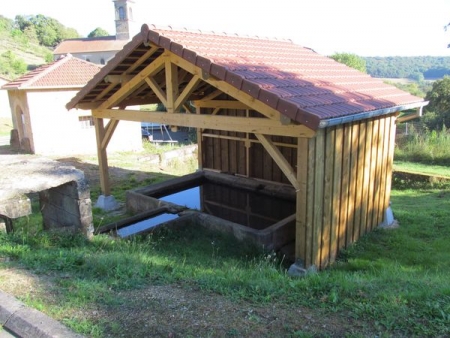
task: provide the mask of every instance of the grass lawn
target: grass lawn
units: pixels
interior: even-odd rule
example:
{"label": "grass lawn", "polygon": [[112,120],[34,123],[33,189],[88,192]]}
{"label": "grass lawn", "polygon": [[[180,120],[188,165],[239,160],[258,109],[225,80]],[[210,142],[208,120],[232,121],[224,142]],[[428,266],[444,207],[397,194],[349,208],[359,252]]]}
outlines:
{"label": "grass lawn", "polygon": [[0,136],[9,136],[12,129],[13,129],[12,122],[11,118],[1,117],[0,118]]}
{"label": "grass lawn", "polygon": [[[400,227],[388,230],[379,229],[367,235],[341,255],[340,260],[329,269],[300,279],[288,277],[282,258],[255,248],[241,245],[231,238],[200,229],[193,225],[177,232],[165,231],[144,238],[131,240],[114,240],[105,236],[98,236],[90,242],[78,237],[60,237],[39,231],[39,216],[24,220],[23,228],[12,235],[0,234],[0,269],[19,267],[28,269],[41,276],[58,276],[52,299],[44,297],[24,297],[25,301],[50,314],[79,332],[90,336],[103,337],[108,332],[117,335],[126,334],[127,328],[114,326],[105,318],[101,320],[83,315],[83,309],[101,306],[125,306],[116,294],[128,290],[139,290],[149,285],[176,285],[187,290],[193,288],[205,294],[218,294],[235,301],[256,305],[296,308],[300,306],[312,309],[320,309],[324,316],[338,314],[347,320],[357,320],[359,325],[350,330],[348,336],[449,336],[450,330],[450,191],[437,189],[399,190],[392,191],[392,206]],[[282,336],[303,337],[324,336],[321,332],[292,329]]]}
{"label": "grass lawn", "polygon": [[438,176],[447,177],[450,179],[450,167],[441,165],[431,165],[420,163],[415,162],[399,161],[394,161],[394,170],[409,172],[414,173],[418,173]]}

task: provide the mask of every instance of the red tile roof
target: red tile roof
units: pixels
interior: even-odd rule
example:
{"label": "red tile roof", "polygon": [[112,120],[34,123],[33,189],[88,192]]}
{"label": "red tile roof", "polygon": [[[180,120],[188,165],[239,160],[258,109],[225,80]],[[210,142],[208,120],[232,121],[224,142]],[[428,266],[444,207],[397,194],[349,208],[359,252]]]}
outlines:
{"label": "red tile roof", "polygon": [[222,34],[189,31],[143,25],[141,34],[134,37],[102,70],[66,107],[72,107],[83,101],[87,94],[97,86],[109,72],[124,65],[132,63],[131,59],[127,60],[133,50],[149,42],[172,52],[199,67],[205,72],[228,83],[294,120],[316,129],[323,120],[346,117],[360,113],[387,110],[394,112],[413,107],[419,107],[426,104],[422,98],[416,97],[329,58],[318,54],[312,50],[295,44],[290,41]]}
{"label": "red tile roof", "polygon": [[42,66],[2,86],[2,89],[21,89],[44,88],[52,88],[83,87],[102,68],[95,64],[68,55],[53,62]]}
{"label": "red tile roof", "polygon": [[105,37],[89,38],[71,39],[65,40],[58,44],[53,52],[54,55],[66,54],[70,53],[73,54],[78,53],[82,53],[112,51],[118,51],[122,49],[124,45],[129,41],[125,40],[116,40],[116,36],[107,36]]}

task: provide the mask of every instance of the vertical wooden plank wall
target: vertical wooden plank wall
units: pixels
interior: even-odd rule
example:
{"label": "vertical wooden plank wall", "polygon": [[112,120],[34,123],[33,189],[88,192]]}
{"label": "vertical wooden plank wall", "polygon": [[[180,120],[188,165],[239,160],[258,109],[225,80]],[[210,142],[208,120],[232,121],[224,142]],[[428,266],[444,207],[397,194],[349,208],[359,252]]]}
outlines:
{"label": "vertical wooden plank wall", "polygon": [[[307,268],[312,265],[322,269],[334,261],[340,249],[345,248],[363,235],[377,226],[383,221],[384,213],[389,204],[389,200],[395,131],[395,116],[391,115],[370,120],[359,121],[339,126],[330,127],[317,133],[316,137],[309,140],[299,140],[298,174],[301,190],[297,195],[297,217],[296,256],[302,260]],[[302,156],[305,151],[308,155],[307,164]]]}
{"label": "vertical wooden plank wall", "polygon": [[[291,184],[275,162],[253,134],[247,133],[230,132],[214,130],[203,130],[198,132],[199,154],[199,167],[205,169],[209,169],[277,182]],[[289,163],[295,168],[297,155],[297,140],[291,137],[269,136],[278,147]],[[244,110],[221,109],[218,114],[222,115],[237,116],[246,116],[248,113]],[[200,113],[210,113],[206,108],[197,108]],[[255,117],[261,116],[256,112],[250,111],[250,116]]]}
{"label": "vertical wooden plank wall", "polygon": [[[340,249],[345,248],[363,235],[377,226],[383,221],[384,213],[389,204],[395,131],[395,114],[336,126],[319,130],[314,138],[271,137],[290,164],[297,169],[297,178],[300,188],[297,192],[296,237],[296,257],[302,261],[306,267],[313,265],[321,269],[334,262]],[[201,135],[202,167],[277,182],[289,183],[285,176],[264,148],[252,134],[203,130]],[[250,112],[241,110],[228,110],[220,113],[235,116],[246,116]]]}

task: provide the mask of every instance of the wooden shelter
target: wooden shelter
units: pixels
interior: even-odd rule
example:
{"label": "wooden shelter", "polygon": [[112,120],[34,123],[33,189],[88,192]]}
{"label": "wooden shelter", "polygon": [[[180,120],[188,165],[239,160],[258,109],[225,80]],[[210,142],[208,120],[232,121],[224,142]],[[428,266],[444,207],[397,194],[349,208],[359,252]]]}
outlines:
{"label": "wooden shelter", "polygon": [[[389,203],[396,117],[399,112],[408,109],[415,109],[420,112],[424,101],[373,78],[289,41],[182,30],[143,25],[141,31],[67,104],[67,108],[91,109],[95,116],[102,190],[106,196],[110,195],[106,147],[120,120],[153,122],[198,128],[199,167],[260,179],[289,184],[296,188],[296,257],[306,268],[312,266],[323,268],[334,261],[339,249],[344,248],[381,223]],[[162,102],[166,108],[166,113],[128,110],[126,106]],[[103,119],[111,119],[106,126]],[[186,113],[179,112],[184,106]]]}

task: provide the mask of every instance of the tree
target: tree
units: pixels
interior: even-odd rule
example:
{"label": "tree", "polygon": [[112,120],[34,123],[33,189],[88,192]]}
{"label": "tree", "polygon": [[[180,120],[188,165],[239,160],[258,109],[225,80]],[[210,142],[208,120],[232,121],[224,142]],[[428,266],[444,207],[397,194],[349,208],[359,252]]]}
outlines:
{"label": "tree", "polygon": [[6,75],[9,78],[15,78],[20,75],[24,74],[27,70],[27,66],[25,62],[20,58],[15,55],[12,51],[6,51],[0,55],[0,69],[2,70],[2,74]]}
{"label": "tree", "polygon": [[105,30],[102,28],[98,27],[96,28],[88,34],[88,38],[100,37],[105,36],[109,36],[110,34]]}
{"label": "tree", "polygon": [[350,67],[358,70],[365,73],[367,72],[366,66],[366,62],[363,58],[358,56],[359,55],[348,53],[336,53],[330,56],[330,57],[336,61],[344,64]]}
{"label": "tree", "polygon": [[10,19],[3,17],[5,16],[0,15],[0,32],[8,32],[12,30],[14,25],[14,22]]}
{"label": "tree", "polygon": [[433,130],[442,129],[443,125],[444,126],[449,129],[450,125],[450,77],[446,76],[441,80],[435,81],[432,86],[432,89],[427,94],[425,98],[430,103],[426,107],[425,122],[430,129]]}
{"label": "tree", "polygon": [[55,19],[39,14],[34,16],[16,16],[15,20],[16,26],[22,33],[28,32],[29,35],[32,30],[34,30],[40,44],[47,47],[54,47],[64,39],[80,37],[78,33],[75,29],[66,27]]}

